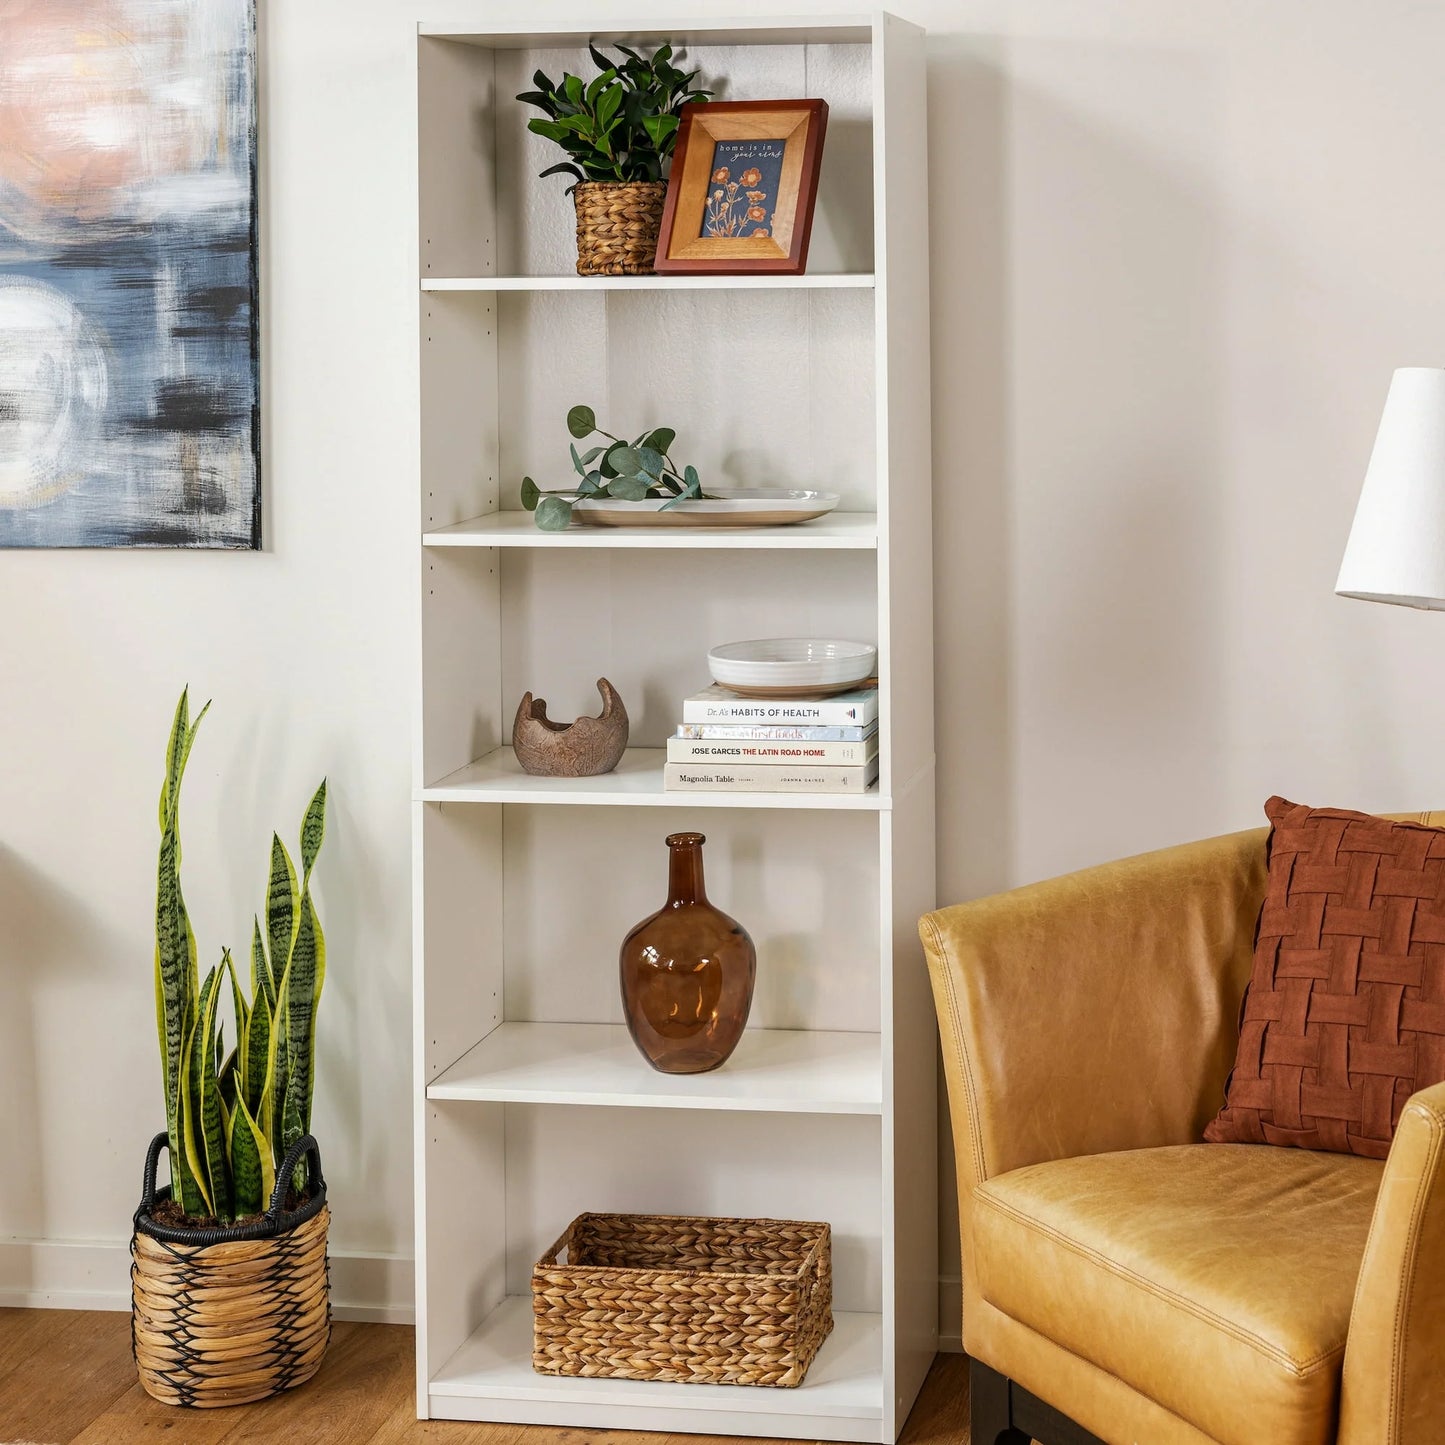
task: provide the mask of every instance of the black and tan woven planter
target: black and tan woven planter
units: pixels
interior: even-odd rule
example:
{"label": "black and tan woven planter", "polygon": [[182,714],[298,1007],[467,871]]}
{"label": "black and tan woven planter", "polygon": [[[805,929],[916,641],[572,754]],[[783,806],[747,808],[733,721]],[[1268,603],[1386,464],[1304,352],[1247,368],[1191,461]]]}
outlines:
{"label": "black and tan woven planter", "polygon": [[587,1213],[579,1216],[533,1268],[534,1370],[544,1374],[789,1388],[799,1386],[832,1327],[830,1225],[814,1222]]}
{"label": "black and tan woven planter", "polygon": [[625,275],[652,274],[667,189],[665,182],[579,182],[574,189],[577,229],[577,273],[583,275]]}
{"label": "black and tan woven planter", "polygon": [[[168,1137],[162,1133],[153,1140],[146,1159],[143,1200],[135,1215],[132,1243],[133,1351],[143,1389],[163,1403],[199,1407],[238,1405],[266,1398],[306,1382],[319,1368],[331,1336],[327,1242],[329,1214],[318,1149],[310,1135],[296,1142],[279,1171],[269,1210],[255,1222],[241,1226],[192,1229],[169,1227],[152,1218],[156,1207],[169,1197],[169,1187],[157,1191],[155,1170]],[[282,1208],[288,1181],[303,1156],[309,1159],[308,1198],[295,1211]]]}

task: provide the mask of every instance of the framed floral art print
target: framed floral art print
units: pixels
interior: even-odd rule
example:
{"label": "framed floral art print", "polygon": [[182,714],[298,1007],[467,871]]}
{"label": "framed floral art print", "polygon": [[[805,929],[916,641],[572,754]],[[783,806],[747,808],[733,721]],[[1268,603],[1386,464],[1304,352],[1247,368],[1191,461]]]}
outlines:
{"label": "framed floral art print", "polygon": [[822,99],[690,103],[682,108],[655,264],[658,273],[765,273],[799,275],[805,271],[828,109]]}

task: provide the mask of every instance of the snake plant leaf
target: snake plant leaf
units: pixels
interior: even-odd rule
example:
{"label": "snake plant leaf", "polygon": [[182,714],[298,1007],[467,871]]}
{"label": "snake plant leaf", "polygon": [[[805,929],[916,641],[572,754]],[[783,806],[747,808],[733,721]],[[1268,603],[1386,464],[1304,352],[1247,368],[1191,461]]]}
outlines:
{"label": "snake plant leaf", "polygon": [[267,904],[269,959],[273,980],[278,982],[287,969],[298,922],[299,891],[295,867],[285,846],[277,834],[273,835]]}
{"label": "snake plant leaf", "polygon": [[218,1024],[216,1005],[220,990],[217,970],[212,970],[203,986],[201,1015],[197,1025],[195,1054],[199,1062],[199,1085],[197,1093],[197,1119],[200,1137],[197,1142],[204,1152],[204,1160],[213,1212],[223,1222],[231,1218],[231,1187],[215,1054]]}
{"label": "snake plant leaf", "polygon": [[186,1213],[191,1215],[214,1214],[205,1175],[204,1159],[198,1144],[198,1134],[196,1098],[189,1083],[196,1049],[196,1026],[193,1022],[187,1032],[183,1052],[186,1084],[182,1091],[181,1108],[181,1128],[185,1165],[182,1176],[183,1206]]}
{"label": "snake plant leaf", "polygon": [[[326,958],[324,935],[308,891],[302,896],[299,927],[288,974],[287,1103],[294,1102],[302,1133],[309,1128],[313,1093],[315,1049],[314,1021],[324,982]],[[284,1139],[282,1148],[288,1148],[295,1139]]]}
{"label": "snake plant leaf", "polygon": [[229,1143],[234,1185],[234,1207],[237,1218],[258,1214],[267,1207],[275,1183],[275,1170],[271,1144],[257,1124],[244,1099],[240,1099],[231,1115]]}
{"label": "snake plant leaf", "polygon": [[271,1020],[267,1070],[263,1091],[259,1121],[273,1144],[276,1162],[280,1162],[284,1151],[281,1142],[283,1130],[283,1116],[288,1079],[288,1057],[287,1038],[290,988],[288,972],[279,983],[277,1005]]}
{"label": "snake plant leaf", "polygon": [[234,1022],[238,1047],[243,1043],[246,1025],[249,1018],[250,1008],[240,984],[238,974],[229,948],[223,948],[222,964],[229,976],[232,992]]}
{"label": "snake plant leaf", "polygon": [[242,1083],[241,1095],[254,1118],[261,1109],[269,1062],[271,1033],[271,1013],[264,999],[258,999],[253,1002],[242,1047],[241,1079]]}
{"label": "snake plant leaf", "polygon": [[[282,1157],[306,1131],[302,1122],[300,1092],[294,1076],[288,1083],[283,1115],[283,1128],[281,1144]],[[305,1188],[308,1166],[307,1161],[303,1159],[297,1163],[293,1171],[291,1185],[298,1194]]]}
{"label": "snake plant leaf", "polygon": [[253,916],[253,934],[251,950],[251,988],[253,1002],[262,999],[270,1010],[275,1008],[276,987],[267,960],[259,919]]}
{"label": "snake plant leaf", "polygon": [[193,723],[189,717],[188,690],[183,690],[176,708],[167,744],[165,777],[161,795],[161,840],[157,868],[155,978],[158,1037],[161,1049],[169,1147],[173,1173],[178,1176],[178,1196],[188,1211],[200,1202],[199,1191],[187,1182],[189,1163],[183,1135],[182,1098],[187,1084],[182,1060],[188,1011],[196,995],[196,946],[183,899],[180,880],[179,798],[184,768],[207,704]]}
{"label": "snake plant leaf", "polygon": [[324,777],[309,802],[304,815],[299,839],[303,871],[302,887],[304,892],[324,840],[327,796],[327,781]]}

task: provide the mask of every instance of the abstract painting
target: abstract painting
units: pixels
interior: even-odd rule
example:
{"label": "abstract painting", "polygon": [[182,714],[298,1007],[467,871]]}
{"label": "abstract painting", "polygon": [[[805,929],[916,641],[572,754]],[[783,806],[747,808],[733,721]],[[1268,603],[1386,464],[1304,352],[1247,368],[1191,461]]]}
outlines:
{"label": "abstract painting", "polygon": [[261,541],[256,216],[256,57],[254,0],[0,0],[0,547],[259,547]]}

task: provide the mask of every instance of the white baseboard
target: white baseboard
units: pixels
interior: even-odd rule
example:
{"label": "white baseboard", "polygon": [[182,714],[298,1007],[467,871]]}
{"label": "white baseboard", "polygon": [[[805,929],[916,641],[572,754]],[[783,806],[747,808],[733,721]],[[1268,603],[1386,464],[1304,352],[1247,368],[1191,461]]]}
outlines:
{"label": "white baseboard", "polygon": [[[124,1311],[130,1309],[129,1242],[29,1240],[0,1240],[0,1307],[46,1308]],[[414,1323],[414,1261],[405,1257],[357,1251],[331,1251],[331,1275],[334,1313],[338,1319],[378,1323],[409,1324]],[[946,1276],[939,1283],[940,1350],[961,1353],[961,1280]]]}
{"label": "white baseboard", "polygon": [[[11,1239],[0,1241],[0,1307],[48,1308],[125,1311],[130,1309],[129,1241],[62,1241]],[[333,1309],[337,1319],[410,1325],[414,1321],[413,1262],[410,1258],[366,1252],[332,1250],[330,1257]]]}

